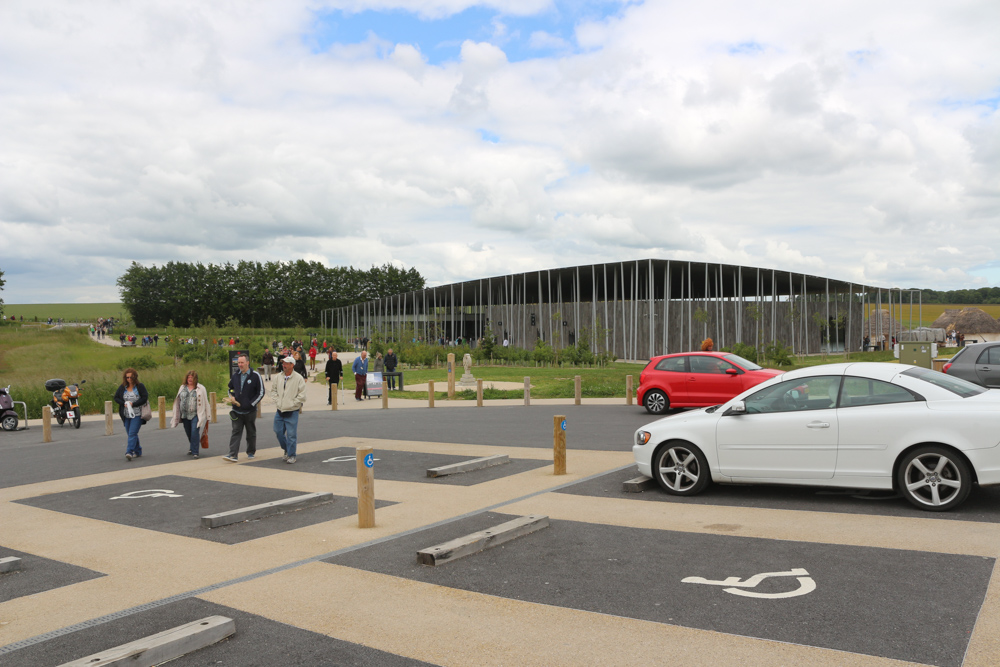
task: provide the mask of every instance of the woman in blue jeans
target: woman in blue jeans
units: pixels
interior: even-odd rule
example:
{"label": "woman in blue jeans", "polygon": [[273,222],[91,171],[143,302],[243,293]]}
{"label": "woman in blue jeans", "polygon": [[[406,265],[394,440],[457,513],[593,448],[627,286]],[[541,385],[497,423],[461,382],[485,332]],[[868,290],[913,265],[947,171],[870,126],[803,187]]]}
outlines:
{"label": "woman in blue jeans", "polygon": [[198,382],[198,375],[196,371],[192,370],[187,373],[184,383],[179,389],[173,405],[173,414],[171,428],[183,423],[189,446],[188,456],[199,458],[200,433],[208,430],[208,398],[206,388]]}
{"label": "woman in blue jeans", "polygon": [[143,455],[139,440],[138,433],[143,423],[141,417],[141,407],[148,403],[148,393],[143,384],[139,383],[137,371],[133,368],[127,368],[123,373],[122,383],[118,388],[113,400],[119,404],[119,414],[123,422],[127,435],[127,448],[125,457],[128,462]]}

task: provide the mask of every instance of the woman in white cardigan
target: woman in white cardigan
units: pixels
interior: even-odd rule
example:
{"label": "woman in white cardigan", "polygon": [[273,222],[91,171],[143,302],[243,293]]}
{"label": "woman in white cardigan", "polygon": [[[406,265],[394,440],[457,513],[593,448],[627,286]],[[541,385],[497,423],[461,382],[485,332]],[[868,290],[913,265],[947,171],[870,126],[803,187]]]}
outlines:
{"label": "woman in white cardigan", "polygon": [[173,413],[171,428],[175,427],[182,422],[190,444],[188,456],[199,458],[200,431],[208,429],[208,398],[206,388],[198,382],[198,374],[192,370],[187,373],[184,383],[179,389],[173,405]]}

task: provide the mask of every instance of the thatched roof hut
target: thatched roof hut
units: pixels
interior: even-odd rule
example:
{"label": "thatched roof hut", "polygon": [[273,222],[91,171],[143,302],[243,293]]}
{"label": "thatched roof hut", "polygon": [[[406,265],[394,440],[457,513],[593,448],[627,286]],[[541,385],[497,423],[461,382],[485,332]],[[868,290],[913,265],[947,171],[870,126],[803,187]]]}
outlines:
{"label": "thatched roof hut", "polygon": [[980,308],[968,307],[962,309],[955,321],[953,327],[957,331],[965,335],[967,339],[971,336],[986,334],[1000,334],[1000,324]]}
{"label": "thatched roof hut", "polygon": [[942,328],[947,330],[951,330],[961,311],[961,309],[945,309],[943,313],[931,324],[931,328]]}

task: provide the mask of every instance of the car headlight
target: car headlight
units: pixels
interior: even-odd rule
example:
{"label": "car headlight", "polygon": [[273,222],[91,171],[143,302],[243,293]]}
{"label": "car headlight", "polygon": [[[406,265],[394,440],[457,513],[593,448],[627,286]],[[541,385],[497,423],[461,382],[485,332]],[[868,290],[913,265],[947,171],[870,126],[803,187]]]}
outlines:
{"label": "car headlight", "polygon": [[650,432],[642,431],[641,430],[636,432],[635,439],[636,445],[640,446],[644,445],[648,443],[651,436]]}

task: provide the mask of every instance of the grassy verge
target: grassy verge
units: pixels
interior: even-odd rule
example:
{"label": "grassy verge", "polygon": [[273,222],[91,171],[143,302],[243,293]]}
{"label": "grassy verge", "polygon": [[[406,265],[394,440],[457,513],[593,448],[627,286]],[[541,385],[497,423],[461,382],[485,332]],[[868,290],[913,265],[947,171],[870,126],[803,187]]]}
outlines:
{"label": "grassy verge", "polygon": [[54,330],[44,331],[6,327],[0,330],[0,387],[10,385],[13,400],[27,402],[29,419],[40,418],[42,408],[52,397],[44,388],[45,381],[52,378],[61,378],[69,382],[87,381],[81,395],[81,408],[84,414],[103,413],[105,400],[111,400],[121,381],[122,369],[128,365],[138,368],[139,379],[146,387],[155,406],[155,397],[164,395],[170,404],[188,370],[195,370],[208,390],[223,393],[228,382],[227,364],[202,362],[174,366],[173,358],[167,355],[165,348],[116,348],[92,341],[85,330]]}

